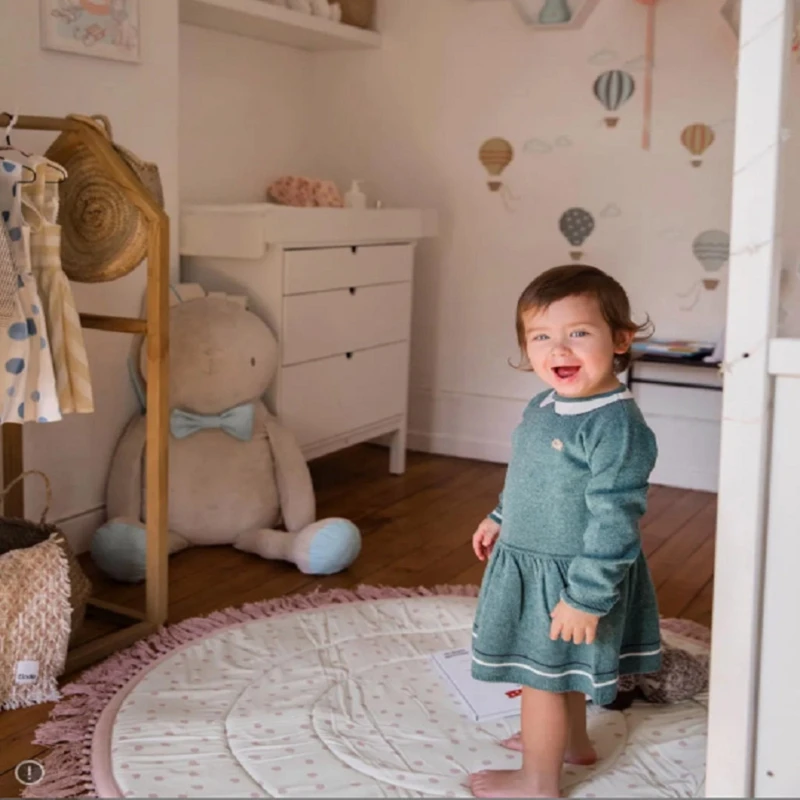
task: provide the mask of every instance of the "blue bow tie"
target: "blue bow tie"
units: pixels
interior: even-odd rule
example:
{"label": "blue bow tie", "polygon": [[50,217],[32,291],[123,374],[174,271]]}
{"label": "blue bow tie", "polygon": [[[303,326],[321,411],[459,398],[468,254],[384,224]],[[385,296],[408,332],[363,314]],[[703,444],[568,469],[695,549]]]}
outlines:
{"label": "blue bow tie", "polygon": [[220,429],[229,435],[242,441],[248,441],[252,438],[254,423],[254,405],[251,403],[238,406],[228,410],[218,415],[202,415],[180,409],[174,409],[170,416],[170,429],[173,436],[178,439],[183,439],[201,430]]}

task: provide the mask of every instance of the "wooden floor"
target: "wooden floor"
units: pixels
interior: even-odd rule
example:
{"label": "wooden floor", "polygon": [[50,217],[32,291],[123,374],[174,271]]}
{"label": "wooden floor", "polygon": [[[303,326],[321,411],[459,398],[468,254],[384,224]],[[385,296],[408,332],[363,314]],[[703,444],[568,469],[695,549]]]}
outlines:
{"label": "wooden floor", "polygon": [[[353,520],[363,533],[364,545],[358,560],[344,573],[321,579],[306,577],[290,564],[267,562],[227,547],[192,550],[177,555],[171,562],[169,623],[220,608],[318,588],[351,587],[362,583],[411,587],[480,582],[484,565],[477,561],[471,549],[471,536],[480,520],[494,507],[505,474],[505,466],[410,452],[407,472],[402,476],[390,476],[386,449],[364,445],[313,462],[312,469],[318,500],[318,517],[342,516]],[[710,625],[716,495],[662,487],[653,487],[643,525],[643,538],[663,616],[682,616]],[[0,797],[17,797],[20,791],[12,770],[22,759],[39,757],[44,749],[31,743],[35,728],[46,719],[50,704],[27,709],[0,712]],[[142,587],[126,587],[104,581],[87,561],[86,568],[101,598],[128,605],[142,603]],[[87,640],[109,629],[99,622],[89,620],[82,633]]]}

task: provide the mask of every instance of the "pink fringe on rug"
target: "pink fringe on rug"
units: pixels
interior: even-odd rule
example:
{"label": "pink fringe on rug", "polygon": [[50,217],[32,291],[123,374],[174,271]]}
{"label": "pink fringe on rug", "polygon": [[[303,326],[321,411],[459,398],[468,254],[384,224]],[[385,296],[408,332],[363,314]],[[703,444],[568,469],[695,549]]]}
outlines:
{"label": "pink fringe on rug", "polygon": [[218,611],[204,617],[191,618],[167,627],[83,672],[78,680],[62,689],[64,699],[52,709],[49,720],[36,730],[35,743],[52,748],[42,761],[46,775],[40,783],[24,788],[23,797],[36,798],[98,797],[92,777],[92,741],[97,722],[102,712],[113,696],[151,664],[171,651],[228,626],[287,613],[352,602],[398,598],[444,596],[477,597],[478,587],[473,585],[443,585],[428,589],[423,587],[412,589],[394,587],[361,585],[354,590],[338,589],[286,596]]}
{"label": "pink fringe on rug", "polygon": [[[92,776],[92,747],[95,728],[101,713],[116,694],[146,668],[171,651],[228,626],[287,613],[352,602],[398,598],[445,596],[475,597],[479,593],[476,585],[442,585],[427,589],[361,585],[354,590],[335,589],[287,596],[217,611],[205,617],[191,618],[167,627],[83,672],[78,680],[64,687],[62,691],[64,699],[52,709],[49,720],[36,730],[35,743],[52,748],[43,760],[45,776],[42,782],[24,789],[23,798],[97,798],[97,792]],[[710,642],[710,632],[703,626],[687,620],[662,620],[663,629],[706,643]]]}

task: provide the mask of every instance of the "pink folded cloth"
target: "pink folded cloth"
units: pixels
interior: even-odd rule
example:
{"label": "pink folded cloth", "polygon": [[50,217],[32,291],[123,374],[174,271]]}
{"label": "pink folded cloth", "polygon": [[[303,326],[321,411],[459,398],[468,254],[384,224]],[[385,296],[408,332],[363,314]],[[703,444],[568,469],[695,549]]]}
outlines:
{"label": "pink folded cloth", "polygon": [[343,197],[335,184],[331,181],[294,176],[283,176],[272,183],[267,190],[268,199],[284,205],[300,207],[335,207],[340,208],[344,206]]}

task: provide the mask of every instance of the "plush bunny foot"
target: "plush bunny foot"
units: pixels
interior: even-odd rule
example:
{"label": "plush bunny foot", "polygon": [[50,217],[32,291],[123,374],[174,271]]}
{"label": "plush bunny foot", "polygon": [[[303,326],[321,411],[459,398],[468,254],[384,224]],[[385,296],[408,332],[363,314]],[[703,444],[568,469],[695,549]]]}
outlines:
{"label": "plush bunny foot", "polygon": [[[117,581],[129,583],[137,583],[146,579],[146,526],[138,520],[125,518],[115,518],[110,520],[97,530],[91,542],[92,559],[102,571]],[[168,551],[170,555],[190,547],[190,542],[180,535],[170,531],[168,535]]]}
{"label": "plush bunny foot", "polygon": [[288,561],[295,564],[305,574],[319,575],[334,574],[344,569],[356,559],[361,547],[361,537],[358,528],[347,520],[332,518],[318,521],[295,533],[264,529],[247,532],[239,536],[233,544],[237,549],[254,554],[266,559]]}

